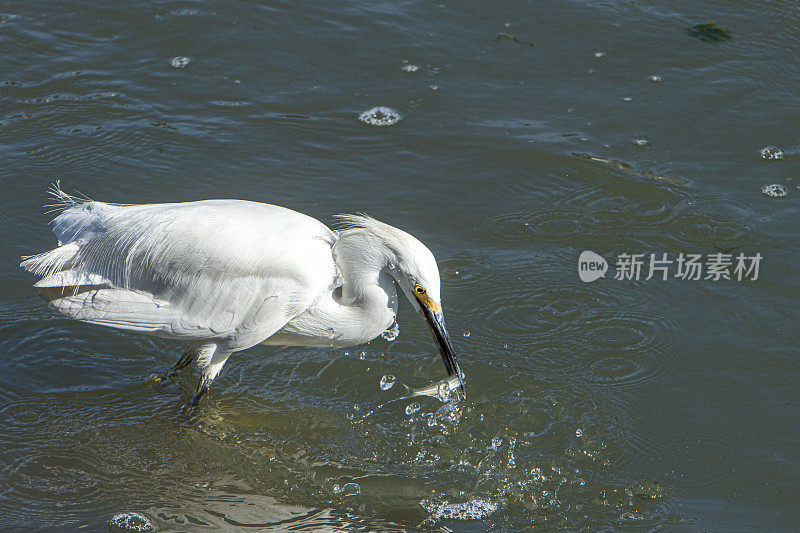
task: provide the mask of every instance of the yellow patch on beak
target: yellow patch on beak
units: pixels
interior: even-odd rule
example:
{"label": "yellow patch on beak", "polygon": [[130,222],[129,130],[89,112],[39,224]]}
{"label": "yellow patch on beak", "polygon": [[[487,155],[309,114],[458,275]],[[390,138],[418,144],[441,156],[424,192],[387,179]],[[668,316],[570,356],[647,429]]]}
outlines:
{"label": "yellow patch on beak", "polygon": [[441,305],[430,298],[426,293],[420,294],[415,291],[414,295],[421,305],[423,305],[433,311],[440,313],[442,310]]}

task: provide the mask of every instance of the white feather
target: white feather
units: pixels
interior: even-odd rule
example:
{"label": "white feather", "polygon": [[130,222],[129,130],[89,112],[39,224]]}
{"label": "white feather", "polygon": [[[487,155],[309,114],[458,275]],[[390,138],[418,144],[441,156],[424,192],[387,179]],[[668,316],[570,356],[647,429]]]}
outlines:
{"label": "white feather", "polygon": [[439,302],[439,275],[433,255],[421,242],[403,231],[363,215],[341,215],[345,228],[337,234],[312,217],[278,206],[239,200],[212,200],[183,203],[135,205],[110,204],[69,196],[56,183],[51,190],[55,203],[50,206],[60,212],[53,221],[53,230],[60,244],[56,249],[23,259],[21,266],[43,278],[35,284],[55,311],[77,320],[192,342],[204,374],[203,388],[215,377],[231,353],[261,343],[318,346],[351,346],[373,339],[393,324],[397,307],[396,281],[417,307],[411,292],[414,283],[424,283],[432,299]]}

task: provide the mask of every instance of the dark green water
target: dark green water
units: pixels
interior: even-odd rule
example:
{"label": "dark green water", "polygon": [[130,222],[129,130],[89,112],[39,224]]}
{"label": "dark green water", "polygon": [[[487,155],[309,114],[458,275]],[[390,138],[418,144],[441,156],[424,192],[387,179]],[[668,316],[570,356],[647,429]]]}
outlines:
{"label": "dark green water", "polygon": [[[59,4],[33,1],[4,3],[0,9],[0,222],[3,227],[0,284],[0,531],[102,529],[116,512],[145,513],[161,531],[263,528],[309,530],[347,529],[576,530],[766,531],[795,529],[800,518],[800,438],[798,222],[800,13],[794,2],[626,2],[280,3],[182,1]],[[151,385],[146,379],[181,355],[176,343],[68,321],[46,312],[18,258],[55,245],[43,207],[47,185],[60,178],[64,188],[107,202],[138,203],[232,197],[281,204],[330,223],[335,212],[366,212],[413,233],[433,250],[441,265],[445,314],[468,379],[468,399],[456,405],[423,397],[418,413],[405,415],[409,401],[395,402],[364,419],[362,414],[400,394],[377,385],[384,373],[420,387],[445,375],[424,323],[401,303],[400,338],[346,350],[256,347],[232,357],[197,412],[182,410],[196,379],[190,372],[167,384]],[[758,280],[614,280],[614,259],[624,254],[762,254]],[[578,278],[578,255],[590,249],[613,263],[607,277],[587,284]],[[390,106],[404,117],[397,125],[378,129],[358,122],[358,113],[377,105]],[[685,30],[713,21],[733,38],[702,41]],[[783,184],[789,195],[771,199],[760,192],[766,184]],[[772,144],[784,150],[784,160],[765,160],[759,150]],[[192,59],[183,69],[170,65],[180,55]]]}

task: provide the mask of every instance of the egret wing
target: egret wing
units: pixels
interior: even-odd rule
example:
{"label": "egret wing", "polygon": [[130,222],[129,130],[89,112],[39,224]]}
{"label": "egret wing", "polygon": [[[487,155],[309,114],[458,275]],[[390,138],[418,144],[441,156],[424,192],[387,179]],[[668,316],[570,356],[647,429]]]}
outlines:
{"label": "egret wing", "polygon": [[122,206],[93,202],[74,203],[53,221],[60,248],[24,260],[22,266],[44,277],[37,285],[46,287],[44,296],[58,312],[84,321],[171,337],[195,339],[227,338],[238,350],[263,340],[300,313],[335,283],[336,271],[330,250],[337,236],[317,220],[291,210],[272,205],[234,200],[213,200],[200,202]]}

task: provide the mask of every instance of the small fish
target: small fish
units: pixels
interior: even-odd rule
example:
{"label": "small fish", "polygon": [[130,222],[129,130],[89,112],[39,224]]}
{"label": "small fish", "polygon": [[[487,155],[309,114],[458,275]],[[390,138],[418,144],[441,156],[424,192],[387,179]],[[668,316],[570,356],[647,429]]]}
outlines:
{"label": "small fish", "polygon": [[441,396],[448,397],[452,391],[460,388],[463,392],[463,380],[460,376],[456,374],[445,379],[421,388],[415,389],[406,386],[408,394],[407,394],[406,398],[419,396],[427,396],[441,399]]}
{"label": "small fish", "polygon": [[[376,412],[393,403],[419,396],[427,396],[436,398],[443,402],[447,402],[453,391],[460,389],[461,393],[465,398],[463,373],[459,373],[440,381],[432,383],[430,385],[416,389],[404,384],[401,385],[405,388],[405,394],[379,405],[362,416],[359,420],[363,420],[371,416]],[[456,392],[457,396],[460,393]]]}

